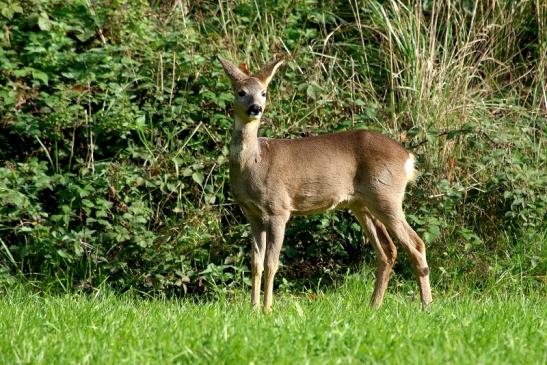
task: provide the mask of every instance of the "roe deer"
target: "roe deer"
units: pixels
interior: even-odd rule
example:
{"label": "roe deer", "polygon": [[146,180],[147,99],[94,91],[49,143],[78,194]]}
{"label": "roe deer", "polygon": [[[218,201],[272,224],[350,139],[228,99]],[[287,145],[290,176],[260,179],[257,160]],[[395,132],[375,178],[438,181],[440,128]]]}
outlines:
{"label": "roe deer", "polygon": [[406,184],[415,177],[414,156],[397,143],[384,135],[360,130],[296,139],[274,139],[257,137],[260,120],[266,106],[266,90],[271,79],[284,60],[276,60],[267,64],[252,77],[246,68],[240,69],[226,59],[218,58],[231,82],[235,96],[234,110],[235,124],[232,135],[229,160],[231,189],[234,197],[250,223],[254,240],[252,248],[252,283],[251,302],[254,307],[259,307],[261,276],[265,272],[264,293],[264,312],[271,312],[274,277],[277,270],[287,222],[291,215],[303,215],[321,212],[336,208],[348,208],[355,215],[374,248],[377,258],[376,282],[371,301],[372,307],[379,307],[382,303],[397,253],[388,231],[398,239],[410,256],[419,281],[422,306],[427,307],[432,301],[424,242],[406,221],[402,206]]}

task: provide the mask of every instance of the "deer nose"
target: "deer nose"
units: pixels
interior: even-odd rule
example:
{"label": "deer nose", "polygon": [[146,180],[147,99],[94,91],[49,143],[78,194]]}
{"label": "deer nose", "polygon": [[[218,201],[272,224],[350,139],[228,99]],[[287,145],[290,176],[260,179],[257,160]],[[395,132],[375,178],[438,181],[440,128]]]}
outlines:
{"label": "deer nose", "polygon": [[262,107],[256,104],[253,104],[248,108],[247,113],[249,115],[259,115],[261,114],[263,110]]}

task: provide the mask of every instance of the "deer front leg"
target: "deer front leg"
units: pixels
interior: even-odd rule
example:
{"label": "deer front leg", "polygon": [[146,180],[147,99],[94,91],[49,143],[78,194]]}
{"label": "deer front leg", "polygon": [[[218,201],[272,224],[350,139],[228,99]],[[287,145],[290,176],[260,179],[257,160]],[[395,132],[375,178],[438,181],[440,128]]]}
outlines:
{"label": "deer front leg", "polygon": [[376,252],[377,267],[376,276],[376,280],[373,295],[371,299],[371,306],[377,308],[382,305],[385,292],[387,288],[397,254],[397,250],[385,228],[380,222],[376,221],[371,217],[366,215],[367,234],[373,245]]}
{"label": "deer front leg", "polygon": [[253,239],[251,251],[251,262],[252,280],[251,303],[254,308],[258,308],[260,304],[260,290],[262,273],[264,268],[264,263],[266,243],[266,231],[264,226],[259,220],[251,220],[251,228],[253,235]]}
{"label": "deer front leg", "polygon": [[267,230],[267,243],[265,259],[265,271],[264,294],[264,312],[267,313],[271,312],[273,292],[273,287],[274,277],[277,271],[279,264],[279,257],[283,242],[286,223],[288,220],[288,215],[286,216],[276,216],[268,220]]}

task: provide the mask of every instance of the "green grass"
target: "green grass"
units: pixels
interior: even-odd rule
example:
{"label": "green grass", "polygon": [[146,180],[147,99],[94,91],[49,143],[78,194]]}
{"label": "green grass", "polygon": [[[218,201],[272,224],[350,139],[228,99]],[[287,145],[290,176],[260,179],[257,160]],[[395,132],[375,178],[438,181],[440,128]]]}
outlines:
{"label": "green grass", "polygon": [[547,362],[546,339],[544,324],[547,313],[544,294],[534,293],[525,296],[508,292],[479,295],[464,294],[447,296],[438,295],[430,312],[420,311],[418,303],[401,294],[389,294],[383,307],[379,311],[368,308],[368,297],[372,289],[357,276],[352,276],[340,287],[315,296],[279,294],[273,312],[268,316],[251,310],[247,295],[241,293],[210,301],[195,301],[147,300],[128,295],[116,295],[99,291],[97,295],[65,294],[58,296],[47,294],[35,294],[20,288],[4,294],[0,300],[0,364],[30,363],[43,364],[71,363],[122,364],[217,363],[240,364],[300,364],[345,363],[444,364],[448,363],[481,364],[542,364]]}

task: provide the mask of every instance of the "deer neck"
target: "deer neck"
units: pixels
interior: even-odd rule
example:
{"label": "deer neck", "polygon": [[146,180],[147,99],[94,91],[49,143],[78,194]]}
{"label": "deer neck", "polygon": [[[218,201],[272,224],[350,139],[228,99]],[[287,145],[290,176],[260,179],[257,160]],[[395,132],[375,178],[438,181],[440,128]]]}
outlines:
{"label": "deer neck", "polygon": [[258,131],[260,120],[254,120],[250,122],[245,122],[236,117],[235,124],[230,145],[230,161],[242,168],[258,161],[260,157],[260,151],[258,139]]}

